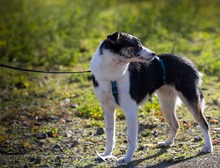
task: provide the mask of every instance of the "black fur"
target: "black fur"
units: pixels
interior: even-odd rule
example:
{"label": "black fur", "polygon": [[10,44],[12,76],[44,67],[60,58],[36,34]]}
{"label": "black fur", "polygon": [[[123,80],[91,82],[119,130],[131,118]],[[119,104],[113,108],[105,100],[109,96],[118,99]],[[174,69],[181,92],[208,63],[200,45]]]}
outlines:
{"label": "black fur", "polygon": [[118,55],[124,56],[121,51],[122,49],[131,47],[135,50],[133,52],[135,53],[136,50],[136,52],[140,51],[141,45],[141,43],[139,39],[135,37],[122,32],[117,32],[107,36],[107,39],[103,41],[100,47],[100,55],[102,55],[103,51],[103,49],[108,49],[112,52]]}
{"label": "black fur", "polygon": [[[184,57],[179,56],[171,54],[163,54],[157,56],[163,60],[166,71],[166,84],[174,86],[176,90],[181,92],[189,101],[197,103],[194,99],[201,91],[194,89],[199,87],[199,79],[200,81],[199,73],[191,61]],[[134,100],[139,104],[147,95],[151,95],[152,93],[163,85],[163,81],[162,78],[163,74],[163,70],[158,60],[156,59],[146,63],[130,63],[129,69],[130,77],[130,94],[133,100]]]}
{"label": "black fur", "polygon": [[92,75],[93,86],[96,87],[100,86],[99,85],[97,80],[96,80],[94,75]]}

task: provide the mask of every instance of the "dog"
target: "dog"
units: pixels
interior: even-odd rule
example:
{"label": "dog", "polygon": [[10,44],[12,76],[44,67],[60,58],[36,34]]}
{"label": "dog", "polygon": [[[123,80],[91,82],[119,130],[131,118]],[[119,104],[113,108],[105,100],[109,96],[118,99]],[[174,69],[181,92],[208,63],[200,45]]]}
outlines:
{"label": "dog", "polygon": [[[105,152],[98,157],[104,158],[104,159],[112,157],[112,154],[115,143],[115,114],[116,108],[121,108],[124,112],[126,116],[126,120],[128,136],[128,148],[125,156],[119,159],[119,162],[123,163],[127,163],[131,162],[137,146],[138,118],[137,112],[140,105],[145,103],[155,91],[157,93],[162,111],[171,128],[169,137],[163,142],[158,143],[158,147],[167,147],[173,144],[179,128],[179,126],[176,115],[176,106],[177,98],[180,98],[183,103],[188,109],[198,123],[204,135],[204,146],[201,152],[204,153],[209,153],[213,151],[209,127],[208,123],[203,114],[205,102],[201,89],[201,83],[202,79],[201,74],[195,67],[193,63],[187,58],[172,54],[166,54],[156,55],[156,53],[143,46],[138,38],[129,34],[122,32],[116,32],[107,36],[105,40],[100,43],[92,58],[90,65],[95,94],[104,112],[104,117],[106,128],[106,136],[107,142]],[[114,82],[114,86],[112,86],[112,82]]]}

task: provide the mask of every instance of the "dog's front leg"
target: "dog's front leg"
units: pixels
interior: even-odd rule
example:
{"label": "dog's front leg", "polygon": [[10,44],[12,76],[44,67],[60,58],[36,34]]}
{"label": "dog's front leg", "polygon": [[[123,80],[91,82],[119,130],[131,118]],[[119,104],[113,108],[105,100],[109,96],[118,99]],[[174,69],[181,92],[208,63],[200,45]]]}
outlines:
{"label": "dog's front leg", "polygon": [[138,123],[138,118],[137,114],[138,108],[136,105],[132,107],[127,107],[123,110],[125,110],[126,118],[127,127],[128,135],[128,149],[126,154],[125,157],[119,159],[119,162],[124,163],[122,162],[128,163],[132,160],[134,152],[135,152],[137,145],[137,141]]}
{"label": "dog's front leg", "polygon": [[107,139],[106,150],[101,156],[104,158],[108,158],[109,155],[109,158],[112,154],[113,149],[115,144],[115,109],[109,109],[103,108],[104,112],[104,116],[106,128],[105,131],[106,129],[106,137]]}

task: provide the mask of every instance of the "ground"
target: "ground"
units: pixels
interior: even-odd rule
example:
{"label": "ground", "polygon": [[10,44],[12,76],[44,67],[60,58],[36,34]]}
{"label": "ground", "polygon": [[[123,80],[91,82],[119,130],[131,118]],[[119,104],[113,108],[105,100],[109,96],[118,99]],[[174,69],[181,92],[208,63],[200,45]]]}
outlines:
{"label": "ground", "polygon": [[[180,124],[180,129],[177,136],[175,145],[169,148],[158,148],[156,144],[159,141],[165,140],[169,133],[169,127],[159,108],[151,109],[151,112],[144,112],[145,108],[141,108],[139,112],[139,134],[138,147],[132,162],[126,166],[118,165],[116,159],[112,159],[105,162],[101,160],[96,160],[97,154],[104,151],[106,141],[103,120],[87,119],[79,117],[78,106],[80,106],[73,101],[77,98],[65,98],[58,94],[54,97],[53,91],[48,91],[53,97],[49,95],[29,93],[29,97],[24,95],[19,98],[25,99],[29,98],[30,102],[25,105],[24,102],[19,105],[17,103],[13,104],[9,94],[4,96],[3,102],[8,113],[4,115],[1,122],[0,139],[0,166],[3,167],[186,167],[190,166],[199,167],[217,167],[220,163],[220,126],[219,101],[217,91],[219,88],[218,78],[210,76],[209,80],[205,80],[203,90],[206,98],[207,98],[205,114],[210,125],[212,139],[214,146],[214,152],[206,155],[200,155],[199,152],[203,145],[203,138],[200,130],[185,107],[180,106],[177,112]],[[126,129],[124,117],[121,113],[117,119],[116,147],[113,154],[118,158],[124,155],[127,148]],[[155,95],[149,104],[153,104],[157,103]],[[19,92],[24,92],[28,88],[19,88]],[[30,98],[34,95],[34,99]]]}

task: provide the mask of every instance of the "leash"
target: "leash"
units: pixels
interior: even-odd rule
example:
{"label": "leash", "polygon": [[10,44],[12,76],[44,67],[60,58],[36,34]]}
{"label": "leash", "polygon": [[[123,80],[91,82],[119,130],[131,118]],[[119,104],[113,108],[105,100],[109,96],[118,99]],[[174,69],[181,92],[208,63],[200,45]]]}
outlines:
{"label": "leash", "polygon": [[[22,71],[37,73],[52,74],[79,74],[92,72],[90,71],[92,70],[80,71],[50,71],[36,70],[20,68],[7,65],[3,64],[0,64],[0,67]],[[116,103],[120,106],[119,101],[119,96],[118,92],[117,83],[116,81],[112,81],[111,84],[112,90],[112,94]],[[166,71],[165,66],[162,59],[161,60],[158,56],[154,57],[159,61],[163,72],[163,74],[162,78],[163,84],[166,84],[167,83],[166,78]]]}
{"label": "leash", "polygon": [[[0,67],[11,69],[15,70],[28,72],[35,73],[51,74],[78,74],[87,73],[91,72],[91,70],[81,71],[61,71],[63,72],[59,71],[48,71],[38,70],[28,69],[16,67],[3,64],[0,64]],[[111,83],[112,89],[112,94],[114,97],[115,102],[119,105],[119,101],[118,94],[117,84],[116,81],[112,81]]]}
{"label": "leash", "polygon": [[73,71],[75,72],[71,71],[50,71],[38,70],[28,69],[16,67],[3,64],[0,64],[0,67],[11,69],[14,69],[15,70],[28,72],[37,73],[52,74],[79,74],[91,72],[91,70],[81,71]]}

